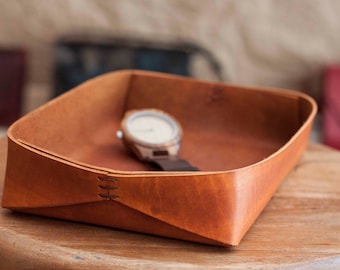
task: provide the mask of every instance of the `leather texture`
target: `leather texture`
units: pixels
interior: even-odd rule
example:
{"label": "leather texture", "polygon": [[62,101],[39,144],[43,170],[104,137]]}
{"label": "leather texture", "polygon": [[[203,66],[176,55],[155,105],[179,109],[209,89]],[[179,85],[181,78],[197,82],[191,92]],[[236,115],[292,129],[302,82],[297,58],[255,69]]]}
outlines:
{"label": "leather texture", "polygon": [[[91,80],[48,103],[14,123],[8,131],[8,158],[2,206],[13,210],[157,235],[215,245],[238,245],[242,238],[264,208],[280,184],[298,161],[305,148],[316,111],[316,103],[308,95],[288,90],[254,88],[200,81],[188,78],[151,72],[128,70],[106,74]],[[168,112],[181,122],[183,130],[182,146],[179,157],[199,167],[201,171],[189,172],[169,172],[149,171],[147,166],[135,159],[115,135],[125,110],[155,108]]]}

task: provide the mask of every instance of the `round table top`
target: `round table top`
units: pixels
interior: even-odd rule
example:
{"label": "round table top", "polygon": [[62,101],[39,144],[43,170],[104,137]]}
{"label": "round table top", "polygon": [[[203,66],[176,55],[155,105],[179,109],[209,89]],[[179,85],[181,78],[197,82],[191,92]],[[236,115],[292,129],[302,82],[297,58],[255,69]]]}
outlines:
{"label": "round table top", "polygon": [[[220,268],[237,269],[243,268],[252,269],[278,268],[283,269],[340,269],[340,152],[315,144],[310,144],[299,163],[283,183],[267,206],[241,242],[239,246],[231,248],[217,247],[158,237],[101,227],[17,213],[1,208],[0,213],[0,269],[111,269],[115,268],[132,269],[140,268],[153,269],[171,268],[178,269]],[[1,198],[6,160],[6,139],[0,139],[0,196]]]}

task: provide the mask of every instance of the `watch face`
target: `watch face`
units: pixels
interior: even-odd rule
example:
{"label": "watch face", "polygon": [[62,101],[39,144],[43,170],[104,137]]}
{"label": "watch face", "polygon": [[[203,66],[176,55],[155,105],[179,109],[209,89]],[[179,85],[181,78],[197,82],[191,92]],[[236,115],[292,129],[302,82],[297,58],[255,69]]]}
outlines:
{"label": "watch face", "polygon": [[130,136],[134,137],[136,139],[141,142],[149,144],[164,144],[169,142],[177,138],[180,134],[180,128],[177,123],[173,118],[166,114],[160,111],[154,110],[140,110],[142,111],[137,111],[129,115],[126,121],[126,128]]}

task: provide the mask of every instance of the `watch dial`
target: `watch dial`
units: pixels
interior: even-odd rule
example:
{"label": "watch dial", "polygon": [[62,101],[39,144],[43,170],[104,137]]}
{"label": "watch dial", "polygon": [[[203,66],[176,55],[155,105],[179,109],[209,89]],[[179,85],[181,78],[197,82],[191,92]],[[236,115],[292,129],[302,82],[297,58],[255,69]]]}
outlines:
{"label": "watch dial", "polygon": [[166,115],[155,111],[141,111],[143,112],[138,112],[130,116],[127,122],[127,128],[130,134],[137,139],[143,142],[154,144],[158,144],[165,143],[173,139],[177,136],[179,131],[177,127],[176,122]]}

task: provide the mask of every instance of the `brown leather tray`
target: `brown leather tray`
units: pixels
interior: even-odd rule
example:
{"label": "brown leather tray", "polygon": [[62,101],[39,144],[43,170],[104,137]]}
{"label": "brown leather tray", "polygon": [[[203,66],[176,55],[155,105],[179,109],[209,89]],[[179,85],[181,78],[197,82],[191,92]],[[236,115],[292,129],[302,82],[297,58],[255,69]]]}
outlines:
{"label": "brown leather tray", "polygon": [[[302,93],[286,90],[254,88],[207,82],[157,73],[138,71],[119,71],[98,77],[79,86],[22,118],[12,125],[8,132],[8,159],[2,203],[3,207],[19,211],[175,238],[216,245],[237,245],[268,202],[279,185],[299,159],[305,148],[316,111],[316,103],[309,97]],[[157,108],[172,114],[181,122],[184,134],[180,156],[201,169],[201,172],[159,172],[149,171],[126,150],[115,134],[120,127],[120,121],[125,111],[139,108]],[[107,201],[102,195],[107,192],[116,194]]]}

